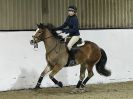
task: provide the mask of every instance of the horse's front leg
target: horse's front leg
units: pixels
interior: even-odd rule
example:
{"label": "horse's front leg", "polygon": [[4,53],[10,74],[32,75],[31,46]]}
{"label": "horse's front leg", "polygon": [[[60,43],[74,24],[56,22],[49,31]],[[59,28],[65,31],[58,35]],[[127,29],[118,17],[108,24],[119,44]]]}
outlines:
{"label": "horse's front leg", "polygon": [[50,79],[56,84],[60,87],[62,88],[63,86],[62,82],[58,81],[54,78],[54,75],[60,71],[63,67],[59,65],[55,65],[53,69],[52,70],[52,71],[49,75]]}
{"label": "horse's front leg", "polygon": [[51,71],[51,70],[50,66],[47,65],[43,72],[41,74],[35,87],[36,89],[40,88],[40,86],[44,76],[50,71]]}

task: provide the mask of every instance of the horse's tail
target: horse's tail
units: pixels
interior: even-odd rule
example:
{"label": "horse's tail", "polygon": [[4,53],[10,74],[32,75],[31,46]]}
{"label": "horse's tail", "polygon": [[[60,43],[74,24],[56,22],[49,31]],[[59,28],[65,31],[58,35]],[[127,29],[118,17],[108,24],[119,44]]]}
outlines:
{"label": "horse's tail", "polygon": [[104,50],[102,48],[101,51],[101,57],[99,61],[96,65],[96,69],[99,74],[106,76],[110,76],[111,75],[111,71],[106,69],[105,70],[105,66],[107,61],[107,56]]}

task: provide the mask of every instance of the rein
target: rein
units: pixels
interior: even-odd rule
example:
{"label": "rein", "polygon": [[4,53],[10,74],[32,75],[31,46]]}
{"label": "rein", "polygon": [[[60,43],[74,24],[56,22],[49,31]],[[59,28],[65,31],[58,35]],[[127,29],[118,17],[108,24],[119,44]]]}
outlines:
{"label": "rein", "polygon": [[51,36],[49,37],[43,38],[46,39],[53,37],[55,36]]}
{"label": "rein", "polygon": [[[47,55],[53,51],[57,46],[57,41],[56,39],[56,43],[54,47],[48,52],[45,54]],[[57,53],[56,49],[55,52]]]}
{"label": "rein", "polygon": [[[46,55],[47,55],[53,51],[57,46],[58,44],[58,40],[56,40],[56,44],[55,45],[51,50],[46,53]],[[53,35],[48,37],[43,38],[44,43],[46,38],[47,39],[54,37]],[[34,48],[38,48],[38,44],[36,43],[34,43]],[[57,34],[59,34],[63,33],[61,32],[59,33]],[[54,51],[57,53],[58,53],[56,50]],[[32,41],[31,44],[33,43]],[[59,48],[59,50],[60,50],[60,49]]]}
{"label": "rein", "polygon": [[[57,46],[58,42],[58,40],[56,40],[56,43],[54,47],[48,52],[45,54],[47,55],[53,51]],[[55,36],[50,36],[43,39],[48,39],[52,37],[53,37]],[[59,34],[63,33],[61,32],[59,33],[57,34]],[[58,53],[56,50],[54,51],[57,53]]]}
{"label": "rein", "polygon": [[[53,37],[55,36],[50,36],[43,39],[47,39]],[[63,33],[61,32],[59,33],[57,34],[59,34]]]}

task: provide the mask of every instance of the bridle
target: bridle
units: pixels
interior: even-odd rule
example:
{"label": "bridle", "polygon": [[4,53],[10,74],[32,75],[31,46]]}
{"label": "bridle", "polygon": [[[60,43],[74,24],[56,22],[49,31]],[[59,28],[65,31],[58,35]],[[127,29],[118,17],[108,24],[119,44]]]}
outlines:
{"label": "bridle", "polygon": [[[56,44],[55,45],[51,50],[46,53],[46,55],[47,55],[53,51],[57,46],[58,44],[58,40],[56,40]],[[42,39],[45,43],[45,40],[51,38],[55,36],[48,36],[50,37],[46,37]],[[36,45],[38,49],[38,44],[36,43],[34,43],[34,48]],[[56,54],[57,53],[59,52],[55,50]],[[40,36],[42,33],[44,32],[40,32]],[[61,32],[59,33],[57,34],[59,34],[63,33]],[[37,38],[38,40],[38,37],[34,37]],[[60,49],[59,48],[59,50],[60,50]]]}
{"label": "bridle", "polygon": [[[44,40],[55,36],[48,36],[50,37],[46,37],[42,40]],[[40,35],[44,33],[42,32],[40,32]],[[61,32],[59,33],[57,34],[59,34],[63,33]],[[37,37],[36,36],[36,38],[37,38]]]}

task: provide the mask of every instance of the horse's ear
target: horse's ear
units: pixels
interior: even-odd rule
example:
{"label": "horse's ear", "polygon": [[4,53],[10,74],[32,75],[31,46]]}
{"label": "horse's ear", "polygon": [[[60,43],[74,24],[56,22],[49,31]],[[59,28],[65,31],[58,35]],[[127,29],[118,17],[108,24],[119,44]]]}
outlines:
{"label": "horse's ear", "polygon": [[37,25],[38,28],[39,26],[39,24],[35,24]]}
{"label": "horse's ear", "polygon": [[37,27],[43,29],[44,27],[43,23],[39,23],[41,24],[37,24]]}
{"label": "horse's ear", "polygon": [[42,24],[44,23],[40,23],[40,26],[44,25]]}
{"label": "horse's ear", "polygon": [[51,23],[47,23],[48,28],[50,29],[54,29],[55,28]]}

